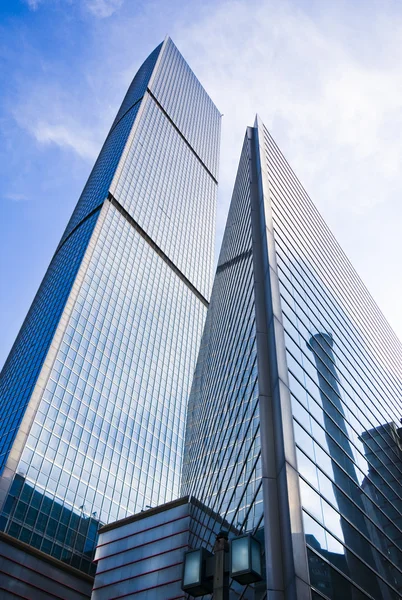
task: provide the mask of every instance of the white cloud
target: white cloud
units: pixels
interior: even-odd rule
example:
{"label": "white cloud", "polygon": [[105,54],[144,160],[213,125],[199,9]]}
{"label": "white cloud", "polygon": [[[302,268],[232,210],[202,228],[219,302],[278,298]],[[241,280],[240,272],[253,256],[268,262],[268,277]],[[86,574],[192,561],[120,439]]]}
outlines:
{"label": "white cloud", "polygon": [[[372,182],[378,171],[387,178],[395,175],[402,156],[402,141],[399,136],[390,136],[385,133],[391,123],[397,126],[402,124],[401,83],[402,70],[396,60],[377,66],[366,62],[347,50],[340,39],[335,21],[330,32],[319,22],[286,2],[280,3],[268,0],[252,3],[230,1],[205,14],[204,19],[178,32],[178,44],[225,116],[222,165],[222,178],[227,178],[227,152],[231,156],[238,154],[239,142],[233,144],[233,140],[241,139],[247,123],[252,124],[255,112],[259,112],[263,120],[290,148],[290,159],[296,156],[296,168],[314,178],[323,171],[335,172],[333,160],[343,160],[345,153],[359,165],[363,165]],[[367,206],[382,202],[384,198],[371,193],[355,197],[356,204]],[[367,161],[375,165],[375,173],[367,167]],[[395,51],[399,46],[399,31],[395,39]],[[334,177],[334,195],[338,186]],[[228,179],[234,181],[231,171]]]}
{"label": "white cloud", "polygon": [[6,193],[4,197],[9,200],[10,200],[14,202],[21,202],[26,201],[28,200],[28,196],[24,194],[20,193]]}
{"label": "white cloud", "polygon": [[121,8],[124,0],[84,0],[84,3],[88,11],[92,13],[95,16],[101,18],[105,18],[109,17]]}
{"label": "white cloud", "polygon": [[38,9],[39,5],[42,1],[43,0],[25,0],[26,3],[31,10],[35,11]]}
{"label": "white cloud", "polygon": [[67,127],[62,123],[52,124],[44,121],[40,121],[32,126],[32,133],[39,142],[44,144],[53,143],[61,147],[70,148],[80,156],[85,159],[90,160],[94,160],[99,152],[99,143],[93,139],[93,133],[82,129],[78,123],[72,127]]}
{"label": "white cloud", "polygon": [[19,126],[35,138],[40,145],[46,145],[53,144],[63,149],[72,151],[89,163],[93,163],[99,152],[107,127],[107,118],[103,112],[92,110],[94,101],[93,97],[83,98],[81,90],[71,85],[65,80],[62,85],[47,80],[47,71],[45,67],[43,76],[30,80],[27,76],[20,85],[23,91],[14,102],[12,112],[15,120]]}
{"label": "white cloud", "polygon": [[[96,17],[101,19],[109,17],[118,11],[124,3],[124,0],[75,0],[79,3],[89,12]],[[31,10],[36,11],[45,0],[24,0],[25,2]],[[73,0],[65,0],[66,4],[71,4]]]}
{"label": "white cloud", "polygon": [[[352,6],[340,2],[324,11],[309,13],[296,2],[267,0],[249,1],[230,0],[215,6],[210,4],[198,17],[180,24],[172,37],[223,114],[220,201],[218,207],[218,232],[222,235],[246,125],[252,125],[258,112],[372,293],[398,330],[402,331],[400,309],[394,301],[396,288],[402,293],[401,284],[395,285],[395,273],[400,273],[399,258],[402,254],[400,235],[395,238],[395,222],[401,214],[402,176],[402,137],[398,134],[402,126],[402,66],[394,57],[399,55],[402,26],[401,15],[388,15],[373,2],[368,2],[364,12],[354,15]],[[390,273],[387,280],[380,280],[384,261]]]}

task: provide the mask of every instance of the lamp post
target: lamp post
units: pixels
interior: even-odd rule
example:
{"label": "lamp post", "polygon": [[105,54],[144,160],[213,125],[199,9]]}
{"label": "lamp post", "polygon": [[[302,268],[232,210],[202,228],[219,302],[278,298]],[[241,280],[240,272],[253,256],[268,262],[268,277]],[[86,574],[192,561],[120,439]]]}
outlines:
{"label": "lamp post", "polygon": [[212,592],[214,600],[229,600],[229,576],[242,585],[246,585],[263,580],[262,569],[261,544],[256,538],[249,534],[236,537],[228,541],[228,532],[222,531],[217,535],[213,555],[204,548],[189,551],[185,553],[183,566],[182,589],[195,598]]}
{"label": "lamp post", "polygon": [[229,600],[229,576],[227,566],[227,560],[226,560],[229,550],[228,533],[222,530],[217,536],[214,547],[215,564],[214,565],[213,596],[214,600]]}

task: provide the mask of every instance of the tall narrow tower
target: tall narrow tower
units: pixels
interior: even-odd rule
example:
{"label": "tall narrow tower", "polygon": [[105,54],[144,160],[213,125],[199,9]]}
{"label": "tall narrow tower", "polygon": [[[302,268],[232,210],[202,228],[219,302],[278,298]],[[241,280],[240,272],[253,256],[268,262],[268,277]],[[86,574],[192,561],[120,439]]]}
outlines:
{"label": "tall narrow tower", "polygon": [[187,398],[209,299],[213,263],[214,227],[221,115],[169,37],[145,61],[132,82],[2,372],[0,382],[1,477],[0,482],[1,530],[85,571],[89,571],[98,525],[169,500],[177,495],[183,443]]}
{"label": "tall narrow tower", "polygon": [[400,600],[402,587],[402,475],[400,453],[401,429],[397,429],[401,414],[401,345],[263,124],[257,117],[255,126],[247,129],[189,402],[182,492],[196,497],[210,508],[191,524],[191,545],[213,547],[213,524],[228,521],[230,534],[252,532],[265,541],[266,580],[245,591],[232,582],[231,599],[285,598],[289,600],[361,600],[366,599]]}

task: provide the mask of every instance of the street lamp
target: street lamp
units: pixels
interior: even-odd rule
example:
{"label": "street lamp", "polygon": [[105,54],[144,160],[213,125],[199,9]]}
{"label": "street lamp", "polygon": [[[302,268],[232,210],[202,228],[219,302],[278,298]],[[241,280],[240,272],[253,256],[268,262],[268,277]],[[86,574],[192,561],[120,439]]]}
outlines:
{"label": "street lamp", "polygon": [[201,596],[212,592],[213,586],[211,577],[207,577],[207,559],[212,557],[213,555],[204,548],[200,548],[185,553],[184,557],[182,581],[182,590],[195,597]]}
{"label": "street lamp", "polygon": [[229,600],[229,576],[242,585],[246,585],[263,580],[262,571],[261,544],[256,538],[249,534],[233,538],[228,544],[228,532],[219,532],[214,547],[214,554],[209,553],[204,547],[184,553],[184,558],[182,584],[182,590],[195,597],[213,592],[213,600]]}
{"label": "street lamp", "polygon": [[239,583],[243,585],[263,580],[262,573],[261,546],[259,541],[254,537],[249,534],[237,537],[231,540],[230,549],[230,577]]}

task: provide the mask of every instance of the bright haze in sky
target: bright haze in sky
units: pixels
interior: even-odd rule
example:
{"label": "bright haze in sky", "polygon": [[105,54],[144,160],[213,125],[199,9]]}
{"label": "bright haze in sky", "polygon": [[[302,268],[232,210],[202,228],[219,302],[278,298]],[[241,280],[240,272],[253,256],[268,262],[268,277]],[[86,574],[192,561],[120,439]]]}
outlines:
{"label": "bright haze in sky", "polygon": [[169,34],[223,115],[217,234],[217,251],[220,245],[246,125],[252,125],[257,111],[396,333],[402,337],[401,295],[402,226],[402,60],[402,2],[365,0],[328,2],[300,0],[157,1],[107,0],[14,0],[0,3],[0,35],[1,86],[0,109],[1,136],[0,305],[0,366],[6,358],[130,82],[141,63],[162,39]]}

